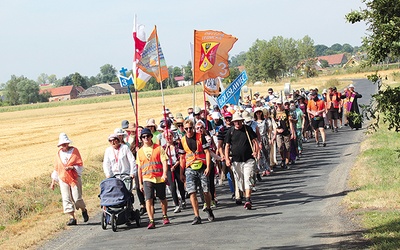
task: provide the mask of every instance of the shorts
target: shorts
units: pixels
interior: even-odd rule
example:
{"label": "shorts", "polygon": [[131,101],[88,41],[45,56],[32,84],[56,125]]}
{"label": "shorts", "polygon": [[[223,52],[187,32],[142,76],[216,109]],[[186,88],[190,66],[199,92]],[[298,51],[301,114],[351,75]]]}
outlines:
{"label": "shorts", "polygon": [[288,153],[290,149],[290,135],[285,135],[277,134],[276,140],[277,142],[277,147],[279,151],[281,151],[285,149],[286,149]]}
{"label": "shorts", "polygon": [[197,188],[200,184],[204,192],[208,192],[209,190],[209,178],[204,173],[205,168],[204,167],[198,170],[194,170],[189,167],[185,169],[186,183],[186,187],[188,194],[195,193],[197,190]]}
{"label": "shorts", "polygon": [[156,196],[161,200],[165,200],[166,198],[166,184],[165,182],[159,183],[154,183],[149,181],[143,181],[145,200],[148,201],[146,200],[154,199],[154,196],[155,198],[154,192],[156,192]]}
{"label": "shorts", "polygon": [[329,110],[328,113],[328,119],[332,119],[336,120],[339,119],[339,110],[337,109],[331,109],[333,110]]}
{"label": "shorts", "polygon": [[317,130],[319,128],[324,128],[325,125],[324,120],[321,116],[321,119],[317,120],[314,120],[312,117],[311,122],[311,124],[314,130]]}
{"label": "shorts", "polygon": [[251,158],[245,162],[232,162],[232,167],[235,178],[235,183],[239,189],[239,190],[243,192],[253,187],[254,185],[253,177],[255,170],[254,172],[256,160]]}

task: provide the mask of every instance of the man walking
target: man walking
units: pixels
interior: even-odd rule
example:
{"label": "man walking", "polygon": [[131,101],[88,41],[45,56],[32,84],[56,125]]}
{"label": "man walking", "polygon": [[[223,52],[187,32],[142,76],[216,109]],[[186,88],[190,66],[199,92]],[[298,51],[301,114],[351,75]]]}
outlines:
{"label": "man walking", "polygon": [[323,115],[325,111],[325,105],[324,101],[320,100],[316,92],[312,92],[311,94],[311,98],[308,103],[307,106],[307,111],[310,116],[311,124],[315,132],[316,145],[318,146],[320,145],[319,140],[319,134],[321,134],[321,138],[323,143],[323,147],[327,146],[326,145],[326,137],[324,127],[324,120]]}
{"label": "man walking", "polygon": [[210,159],[209,144],[206,140],[205,136],[200,133],[196,133],[194,129],[194,124],[192,120],[186,120],[184,123],[184,128],[186,135],[181,139],[181,143],[179,147],[180,161],[181,171],[180,175],[182,182],[186,182],[186,188],[189,195],[191,203],[195,216],[192,225],[201,224],[201,219],[199,215],[198,202],[196,194],[197,190],[197,184],[200,183],[202,188],[206,205],[205,211],[207,212],[209,221],[214,221],[214,215],[210,207],[211,201],[211,196],[209,190],[209,181],[208,177],[210,170]]}
{"label": "man walking", "polygon": [[163,225],[170,223],[167,213],[166,185],[165,181],[167,180],[167,160],[168,158],[163,148],[152,141],[153,134],[148,128],[144,128],[141,132],[141,138],[144,144],[138,151],[137,156],[138,173],[140,189],[144,192],[146,203],[146,208],[149,219],[148,229],[155,229],[154,216],[154,205],[153,200],[155,191],[157,196],[160,199],[163,216]]}
{"label": "man walking", "polygon": [[[244,119],[237,111],[233,116],[232,121],[233,125],[227,132],[225,138],[225,159],[227,167],[232,166],[235,179],[236,188],[244,193],[246,201],[244,207],[248,210],[252,208],[251,195],[253,184],[253,178],[255,167],[255,159],[258,155],[259,151],[257,136],[251,127],[243,124]],[[235,192],[237,204],[241,200],[239,192]]]}

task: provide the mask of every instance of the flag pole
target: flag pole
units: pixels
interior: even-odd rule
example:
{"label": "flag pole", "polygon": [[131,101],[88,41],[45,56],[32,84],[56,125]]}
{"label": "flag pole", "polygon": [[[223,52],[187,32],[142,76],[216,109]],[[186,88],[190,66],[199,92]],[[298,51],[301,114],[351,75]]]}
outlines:
{"label": "flag pole", "polygon": [[[136,149],[139,145],[138,124],[138,100],[137,81],[137,70],[136,59],[137,61],[136,54],[136,43],[134,39],[134,44],[135,44],[134,48],[133,59],[132,72],[134,76],[134,80],[135,96],[135,106],[136,110],[135,115],[135,143]],[[134,28],[133,34],[136,30],[137,33],[137,26],[136,13],[134,16],[134,25],[133,30]],[[132,102],[132,98],[131,96],[131,100]]]}
{"label": "flag pole", "polygon": [[164,123],[167,130],[169,129],[167,120],[166,116],[165,105],[165,100],[164,96],[163,87],[162,76],[160,59],[159,48],[159,43],[157,29],[155,24],[154,30],[155,28],[156,38],[156,47],[158,64],[158,68],[160,80],[160,84],[162,97],[162,103],[163,109]]}

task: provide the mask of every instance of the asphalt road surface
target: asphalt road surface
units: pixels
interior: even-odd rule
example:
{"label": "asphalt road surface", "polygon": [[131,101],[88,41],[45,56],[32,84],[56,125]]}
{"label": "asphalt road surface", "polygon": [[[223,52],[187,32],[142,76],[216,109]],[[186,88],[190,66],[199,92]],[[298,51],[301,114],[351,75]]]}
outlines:
{"label": "asphalt road surface", "polygon": [[[162,226],[162,216],[159,203],[156,203],[156,229],[148,231],[146,214],[142,218],[141,227],[120,225],[117,232],[113,232],[110,225],[105,231],[101,228],[99,215],[92,217],[88,223],[72,227],[61,233],[54,239],[45,243],[40,249],[145,249],[149,248],[174,249],[331,249],[368,248],[360,236],[363,230],[352,222],[352,218],[340,204],[341,200],[350,191],[346,185],[348,173],[359,152],[359,144],[363,140],[366,124],[358,131],[345,127],[341,128],[337,134],[327,130],[327,147],[316,147],[314,142],[304,143],[305,149],[302,158],[288,170],[277,169],[272,176],[264,177],[262,182],[257,183],[257,192],[252,194],[253,210],[246,210],[232,201],[228,185],[216,187],[219,203],[214,212],[216,218],[214,222],[208,222],[206,212],[199,211],[204,223],[200,225],[191,225],[194,216],[190,205],[180,213],[174,214],[172,201],[169,196],[169,216],[172,224]],[[357,91],[363,95],[358,104],[368,104],[372,93],[376,90],[376,86],[367,80],[353,80]]]}

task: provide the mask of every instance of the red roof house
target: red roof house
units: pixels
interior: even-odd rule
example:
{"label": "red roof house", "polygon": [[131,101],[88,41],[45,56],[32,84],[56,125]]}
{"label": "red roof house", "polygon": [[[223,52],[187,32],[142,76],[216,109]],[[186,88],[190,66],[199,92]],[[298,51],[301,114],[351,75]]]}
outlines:
{"label": "red roof house", "polygon": [[[336,66],[340,66],[345,64],[348,61],[346,56],[343,52],[342,54],[337,54],[333,55],[323,56],[317,57],[318,61],[324,60],[327,61],[330,67]],[[318,66],[320,66],[319,64]]]}
{"label": "red roof house", "polygon": [[60,87],[54,88],[40,90],[40,94],[47,92],[49,92],[51,95],[50,99],[49,97],[49,102],[56,101],[68,100],[72,99],[76,99],[79,93],[83,92],[84,90],[81,86],[75,87],[77,86],[64,86]]}

